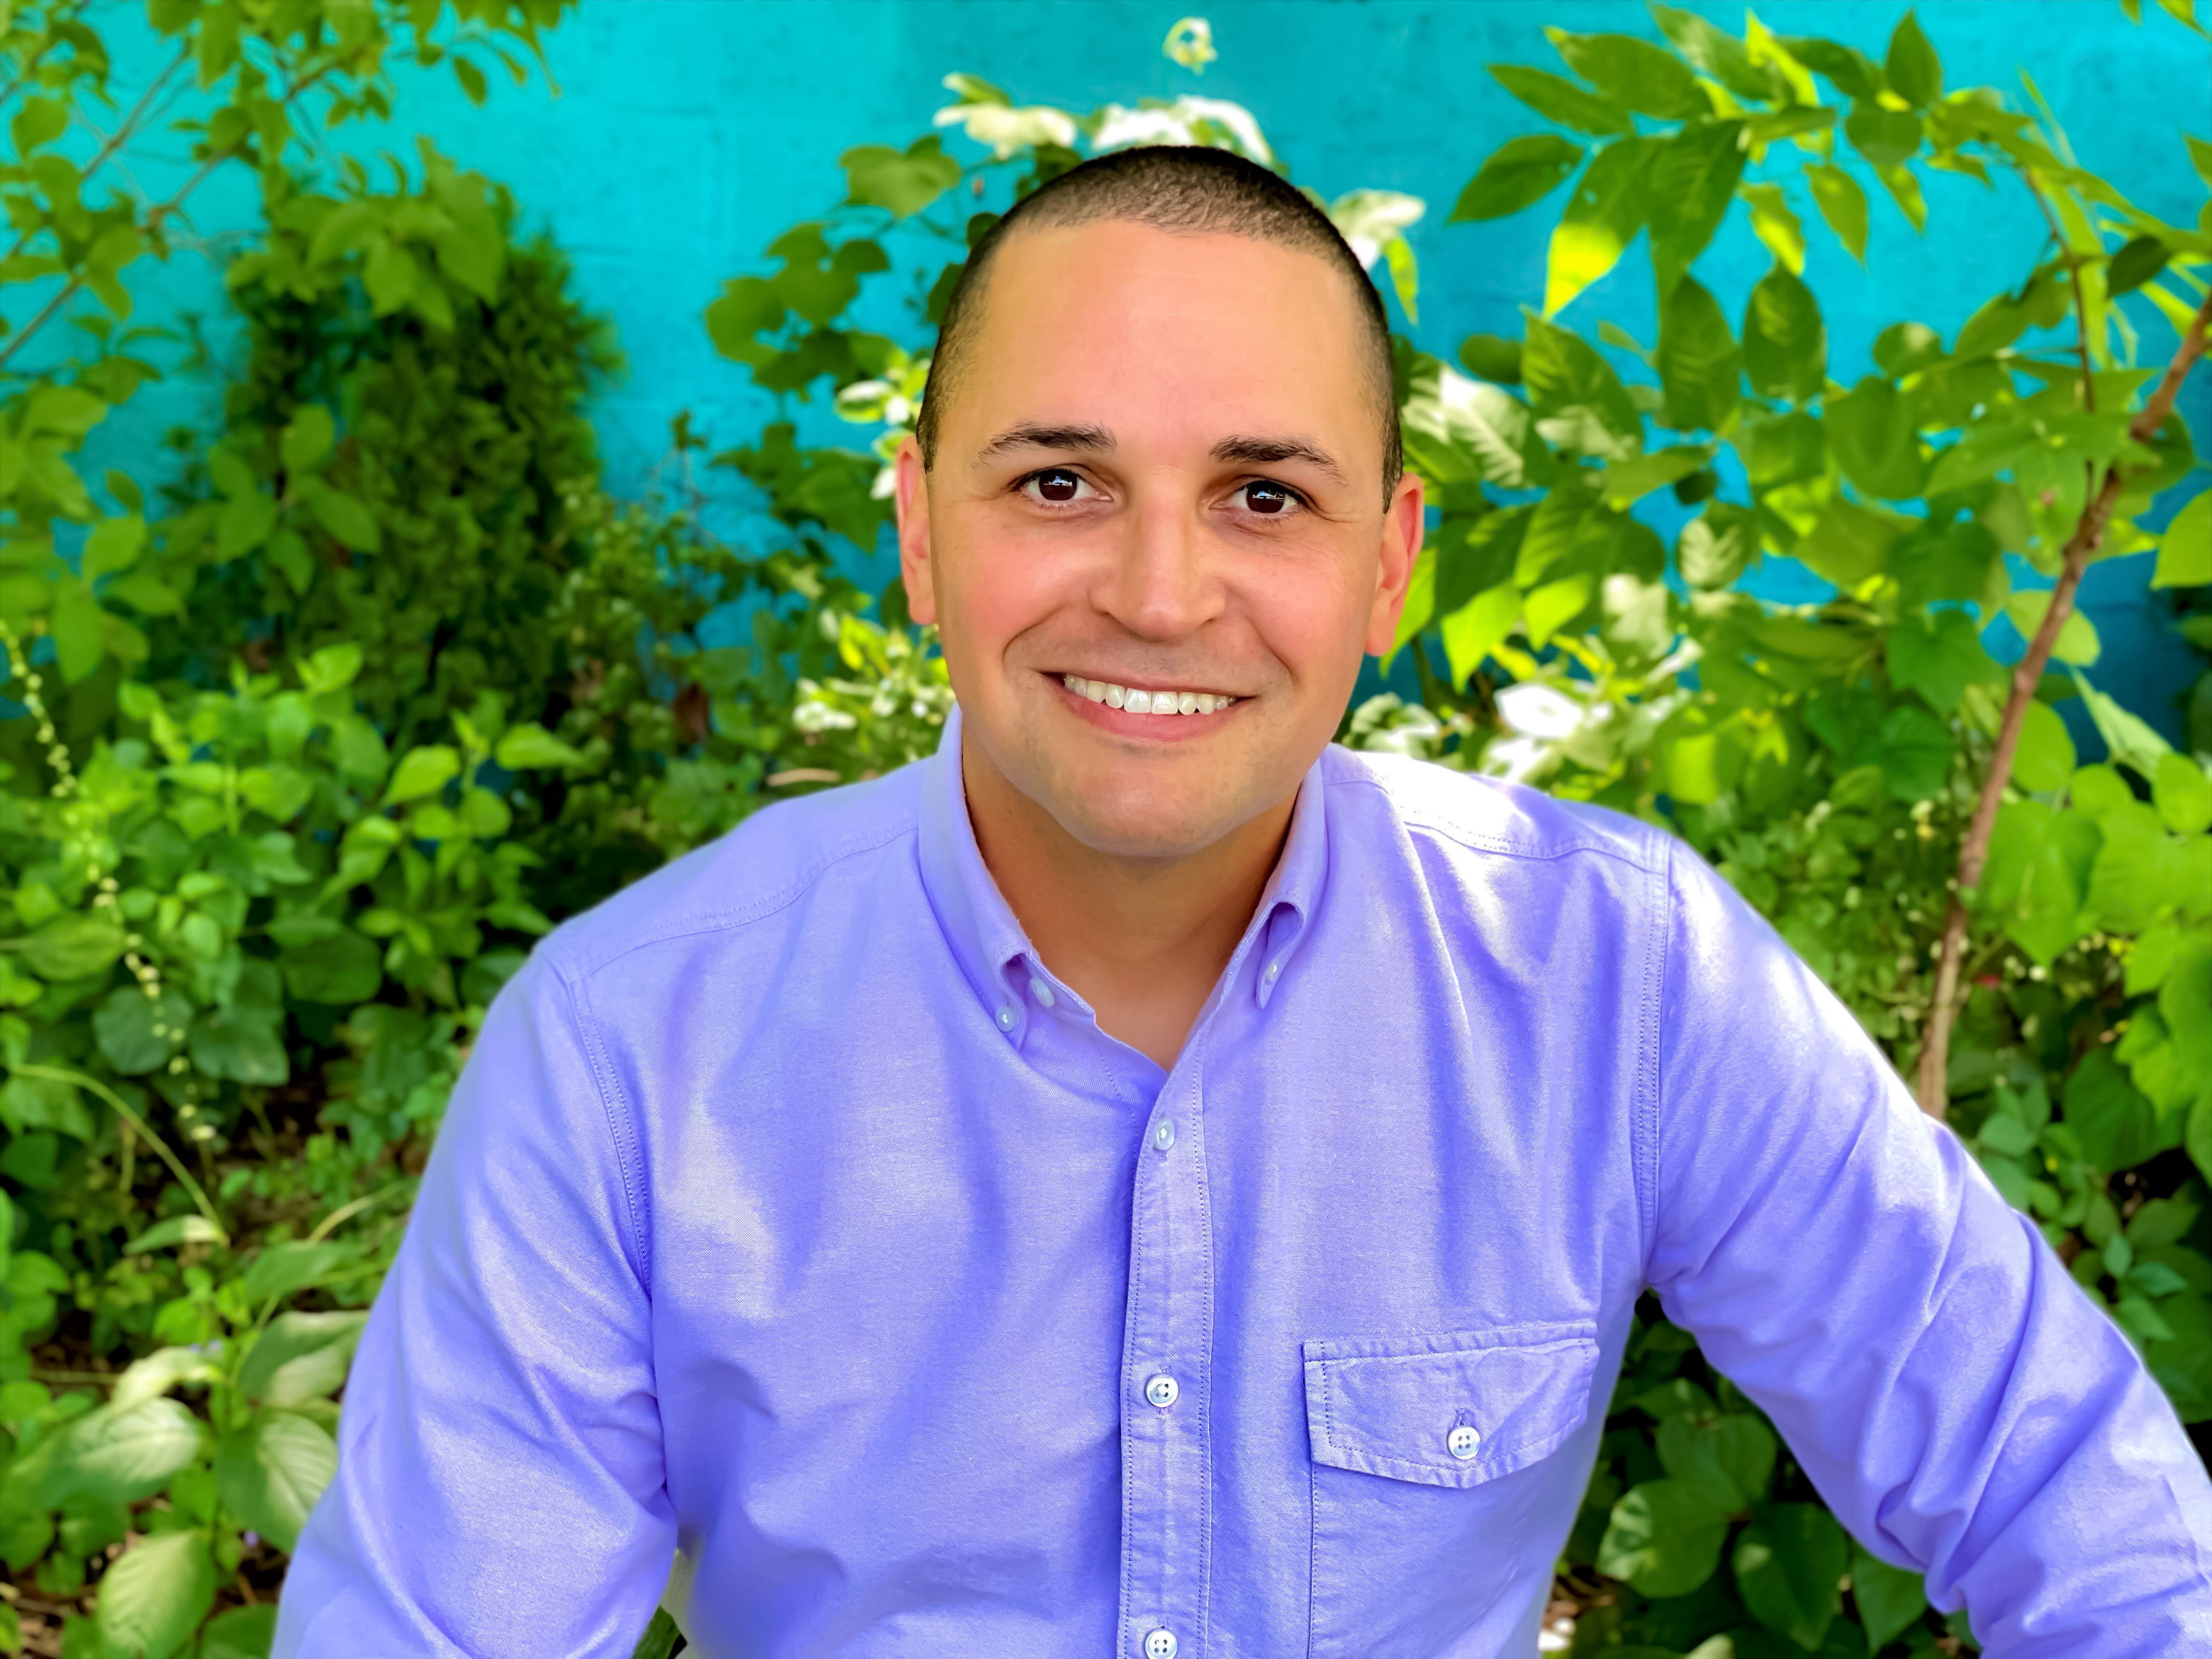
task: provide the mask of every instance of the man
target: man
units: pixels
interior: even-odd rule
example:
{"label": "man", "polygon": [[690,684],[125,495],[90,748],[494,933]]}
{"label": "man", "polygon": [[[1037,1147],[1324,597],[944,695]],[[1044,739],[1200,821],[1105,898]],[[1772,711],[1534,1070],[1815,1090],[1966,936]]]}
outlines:
{"label": "man", "polygon": [[1031,195],[977,249],[945,325],[919,439],[898,459],[901,555],[913,614],[939,624],[960,709],[933,761],[769,811],[555,934],[497,1001],[453,1104],[348,1387],[341,1466],[293,1565],[279,1655],[626,1655],[680,1553],[692,1582],[683,1623],[704,1654],[1419,1659],[1531,1653],[1553,1566],[1584,1489],[1638,1297],[1648,1286],[1774,1420],[1845,1523],[2006,1656],[2212,1652],[2212,1492],[2170,1409],[2127,1344],[1778,938],[1683,848],[1640,823],[1490,782],[1328,748],[1364,652],[1388,647],[1423,532],[1420,482],[1401,475],[1380,302],[1328,221],[1268,173],[1211,150],[1149,149],[1092,161]]}

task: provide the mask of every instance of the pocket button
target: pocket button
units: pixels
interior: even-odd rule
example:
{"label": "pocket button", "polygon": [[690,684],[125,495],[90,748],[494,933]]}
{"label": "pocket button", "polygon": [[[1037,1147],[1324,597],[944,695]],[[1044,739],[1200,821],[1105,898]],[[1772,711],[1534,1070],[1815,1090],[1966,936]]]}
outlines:
{"label": "pocket button", "polygon": [[1463,1462],[1473,1459],[1478,1451],[1480,1437],[1478,1431],[1472,1427],[1462,1425],[1453,1429],[1449,1435],[1447,1443],[1448,1449],[1455,1458]]}

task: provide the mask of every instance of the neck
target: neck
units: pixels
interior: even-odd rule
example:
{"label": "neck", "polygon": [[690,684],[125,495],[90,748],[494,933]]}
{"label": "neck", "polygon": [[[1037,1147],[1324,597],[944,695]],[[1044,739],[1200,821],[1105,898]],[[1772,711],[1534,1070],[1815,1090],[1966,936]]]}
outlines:
{"label": "neck", "polygon": [[1102,1029],[1170,1068],[1258,904],[1286,836],[1297,793],[1202,849],[1175,858],[1132,858],[1101,852],[1074,839],[1042,806],[1017,788],[972,742],[963,741],[962,764],[969,813],[983,862],[1044,963],[1094,1008]]}

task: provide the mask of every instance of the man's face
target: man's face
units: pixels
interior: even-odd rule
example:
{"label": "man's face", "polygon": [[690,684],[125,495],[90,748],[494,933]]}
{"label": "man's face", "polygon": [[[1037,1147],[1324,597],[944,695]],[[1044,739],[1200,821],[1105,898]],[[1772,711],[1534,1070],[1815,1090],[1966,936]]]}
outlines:
{"label": "man's face", "polygon": [[1195,853],[1287,799],[1336,729],[1363,654],[1389,648],[1422,531],[1420,484],[1409,476],[1383,505],[1381,441],[1360,318],[1345,278],[1318,257],[1236,236],[1176,234],[1111,222],[1016,234],[998,252],[957,389],[941,413],[935,466],[925,476],[911,444],[900,459],[898,491],[903,574],[915,617],[938,624],[968,739],[967,767],[991,766],[1082,844],[1114,855],[1169,859]]}

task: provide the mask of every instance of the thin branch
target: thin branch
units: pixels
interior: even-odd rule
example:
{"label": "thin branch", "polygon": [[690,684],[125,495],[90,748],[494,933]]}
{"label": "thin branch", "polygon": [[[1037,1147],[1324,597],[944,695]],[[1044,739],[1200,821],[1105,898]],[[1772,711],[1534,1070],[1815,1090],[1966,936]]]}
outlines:
{"label": "thin branch", "polygon": [[2087,338],[2087,307],[2079,261],[2075,258],[2045,196],[2031,171],[2022,167],[2021,173],[2044,217],[2070,276],[2075,292],[2077,324],[2077,347],[2081,368],[2084,404],[2087,410],[2094,413],[2096,406],[2094,371]]}
{"label": "thin branch", "polygon": [[[140,128],[141,119],[171,76],[190,58],[189,52],[179,54],[149,87],[137,103],[85,167],[79,178],[80,189]],[[4,258],[12,258],[21,253],[44,227],[24,230]]]}
{"label": "thin branch", "polygon": [[[141,228],[148,234],[157,229],[163,220],[180,210],[184,203],[216,169],[242,149],[251,134],[245,134],[208,156],[174,195],[149,211]],[[3,369],[19,351],[83,288],[85,280],[82,273],[73,276],[4,347],[0,349],[0,369]],[[318,83],[337,67],[331,64],[288,89],[283,102],[289,105]]]}
{"label": "thin branch", "polygon": [[94,1092],[154,1148],[194,1200],[201,1213],[223,1238],[228,1237],[218,1214],[202,1188],[164,1141],[116,1091],[94,1078],[70,1069],[24,1063],[12,1068],[15,1074],[65,1083]]}
{"label": "thin branch", "polygon": [[[1969,830],[1960,848],[1956,882],[1942,940],[1929,1030],[1920,1059],[1917,1095],[1923,1111],[1941,1120],[1947,1110],[1948,1048],[1958,1003],[1961,961],[1971,923],[1964,897],[1981,879],[2027,714],[2063,626],[2072,614],[2075,594],[2088,562],[2101,543],[2125,481],[2118,459],[2111,463],[2064,549],[2062,571],[2027,654],[2014,669],[2010,693]],[[2128,436],[2138,445],[2150,442],[2172,406],[2184,380],[2205,349],[2207,329],[2212,327],[2212,295],[2209,295],[2194,316],[2156,388],[2129,424]]]}
{"label": "thin branch", "polygon": [[26,85],[29,84],[38,68],[58,42],[51,34],[26,63],[21,73],[3,88],[0,88],[0,111],[3,109]]}

